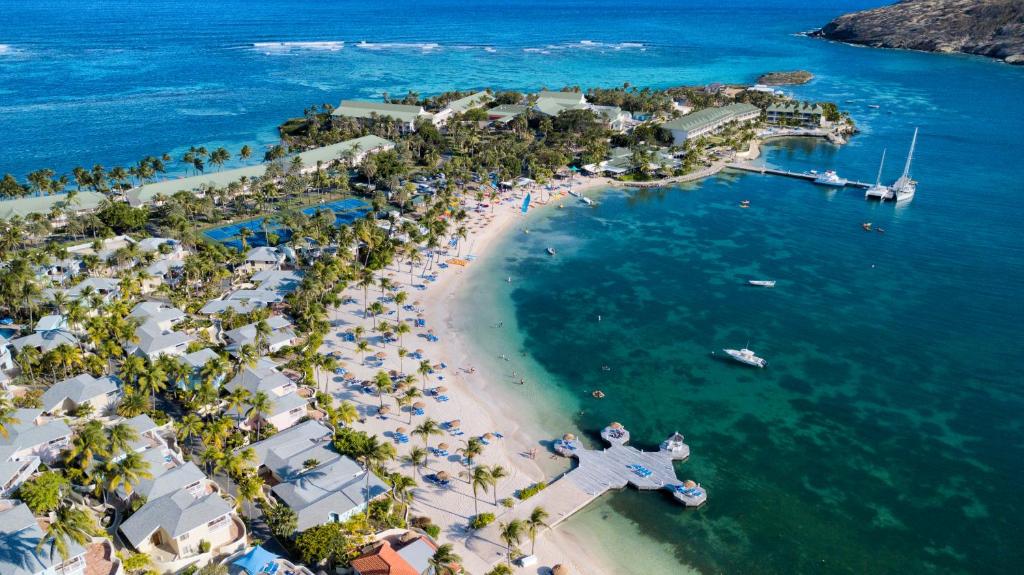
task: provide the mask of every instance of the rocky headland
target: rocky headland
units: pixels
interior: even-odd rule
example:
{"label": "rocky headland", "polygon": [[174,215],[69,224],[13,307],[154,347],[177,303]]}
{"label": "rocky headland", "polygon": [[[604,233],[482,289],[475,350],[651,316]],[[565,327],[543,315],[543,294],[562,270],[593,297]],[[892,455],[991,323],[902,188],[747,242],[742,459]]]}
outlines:
{"label": "rocky headland", "polygon": [[842,15],[810,35],[847,43],[878,47],[908,49],[947,53],[958,52],[985,56],[1002,60],[1012,64],[1024,65],[1024,0],[904,0],[893,5]]}

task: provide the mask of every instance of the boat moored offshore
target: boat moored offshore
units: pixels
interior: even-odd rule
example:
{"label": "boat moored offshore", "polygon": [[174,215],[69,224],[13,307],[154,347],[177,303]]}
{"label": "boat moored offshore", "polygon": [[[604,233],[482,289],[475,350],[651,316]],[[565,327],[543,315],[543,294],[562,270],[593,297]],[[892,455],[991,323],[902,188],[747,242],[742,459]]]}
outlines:
{"label": "boat moored offshore", "polygon": [[748,280],[748,284],[752,286],[771,288],[775,287],[776,283],[776,280]]}
{"label": "boat moored offshore", "polygon": [[757,356],[754,351],[744,348],[740,350],[730,349],[723,349],[723,352],[736,361],[743,364],[755,367],[763,368],[767,366],[767,361],[764,359]]}

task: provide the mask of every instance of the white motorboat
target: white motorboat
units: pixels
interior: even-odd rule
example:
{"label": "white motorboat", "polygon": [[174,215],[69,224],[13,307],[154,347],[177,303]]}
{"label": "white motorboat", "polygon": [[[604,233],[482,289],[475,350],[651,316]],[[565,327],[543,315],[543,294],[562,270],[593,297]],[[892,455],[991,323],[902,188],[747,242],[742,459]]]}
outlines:
{"label": "white motorboat", "polygon": [[838,187],[846,186],[847,182],[847,179],[839,177],[835,171],[831,170],[828,170],[817,177],[814,181],[815,184],[820,185]]}
{"label": "white motorboat", "polygon": [[556,251],[553,247],[549,247],[545,249],[547,253],[552,256],[556,255],[557,252]]}
{"label": "white motorboat", "polygon": [[740,350],[730,349],[723,349],[723,352],[730,356],[734,361],[755,367],[763,368],[767,366],[767,362],[766,360],[755,355],[754,351],[744,348]]}
{"label": "white motorboat", "polygon": [[592,205],[594,203],[591,199],[587,197],[581,196],[580,199],[584,204],[588,205]]}
{"label": "white motorboat", "polygon": [[748,280],[748,284],[754,286],[772,288],[776,286],[776,280]]}

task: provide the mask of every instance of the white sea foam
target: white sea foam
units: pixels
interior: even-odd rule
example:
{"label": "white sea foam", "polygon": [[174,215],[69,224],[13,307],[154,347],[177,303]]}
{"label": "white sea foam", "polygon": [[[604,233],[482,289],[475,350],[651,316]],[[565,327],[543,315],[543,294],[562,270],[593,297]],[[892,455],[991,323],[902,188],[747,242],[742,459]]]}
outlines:
{"label": "white sea foam", "polygon": [[543,48],[527,48],[523,51],[539,53],[547,53],[543,50],[552,51],[570,51],[574,50],[591,51],[608,51],[635,50],[643,52],[647,50],[647,45],[639,42],[624,42],[614,43],[589,40],[580,40],[582,41],[548,45]]}
{"label": "white sea foam", "polygon": [[489,46],[486,46],[482,49],[486,52],[491,53],[496,53],[497,49],[493,47]]}
{"label": "white sea foam", "polygon": [[338,51],[344,48],[346,42],[342,41],[288,41],[284,42],[257,42],[252,44],[253,48],[268,54],[273,53],[288,53],[294,51]]}
{"label": "white sea foam", "polygon": [[428,52],[442,49],[441,45],[436,43],[412,43],[392,42],[374,43],[361,41],[353,46],[366,50],[374,51],[397,50],[416,50],[424,52]]}

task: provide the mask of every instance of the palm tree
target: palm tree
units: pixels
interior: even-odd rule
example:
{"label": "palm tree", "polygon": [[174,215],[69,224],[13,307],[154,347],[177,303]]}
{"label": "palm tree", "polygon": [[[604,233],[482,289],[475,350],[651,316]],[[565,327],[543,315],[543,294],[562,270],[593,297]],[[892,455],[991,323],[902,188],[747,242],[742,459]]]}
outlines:
{"label": "palm tree", "polygon": [[462,454],[467,460],[469,468],[472,468],[474,460],[477,457],[483,452],[484,445],[479,438],[474,437],[464,442],[464,446],[456,451]]}
{"label": "palm tree", "polygon": [[133,391],[125,394],[118,404],[116,411],[120,415],[124,417],[135,417],[145,412],[147,407],[147,398],[139,392]]}
{"label": "palm tree", "polygon": [[407,523],[411,505],[412,494],[410,490],[418,485],[413,478],[397,473],[393,473],[388,476],[388,482],[392,489],[391,493],[394,500],[404,505],[404,519]]}
{"label": "palm tree", "polygon": [[[204,427],[201,419],[196,413],[187,413],[181,420],[176,423],[177,432],[176,434],[179,445],[187,446],[189,443],[192,438],[201,436]],[[185,448],[186,454],[191,450],[187,447]]]}
{"label": "palm tree", "polygon": [[137,430],[127,423],[122,422],[113,425],[107,429],[107,433],[109,449],[109,453],[113,455],[127,452],[135,441],[139,440],[139,434]]}
{"label": "palm tree", "polygon": [[253,395],[249,402],[249,407],[245,413],[247,418],[252,417],[256,417],[257,435],[257,441],[259,441],[261,434],[261,428],[262,418],[264,414],[268,413],[273,406],[273,401],[266,392],[260,391]]}
{"label": "palm tree", "polygon": [[498,506],[498,494],[497,485],[500,480],[509,476],[508,471],[503,467],[499,465],[494,465],[489,469],[493,485],[494,505]]}
{"label": "palm tree", "polygon": [[358,408],[353,403],[346,401],[341,401],[335,409],[335,417],[340,421],[346,425],[349,425],[359,418]]}
{"label": "palm tree", "polygon": [[251,503],[257,500],[263,498],[263,480],[257,473],[247,473],[237,482],[240,504],[244,502],[249,504],[249,511],[248,516],[252,515]]}
{"label": "palm tree", "polygon": [[421,376],[423,384],[423,391],[425,392],[426,383],[426,379],[428,375],[432,372],[432,367],[429,361],[425,359],[421,360],[419,365],[417,371]]}
{"label": "palm tree", "polygon": [[135,382],[140,392],[150,394],[151,401],[150,406],[155,408],[155,397],[156,393],[164,391],[167,387],[167,377],[165,373],[158,363],[151,363],[137,378]]}
{"label": "palm tree", "polygon": [[365,493],[366,503],[369,504],[370,496],[369,482],[373,467],[377,467],[394,458],[396,454],[394,446],[389,443],[381,443],[378,437],[375,435],[370,437],[358,448],[357,459],[366,469],[366,482]]}
{"label": "palm tree", "polygon": [[475,515],[479,515],[478,504],[478,490],[482,490],[486,493],[489,488],[493,483],[493,479],[487,466],[481,465],[472,470],[472,472],[463,472],[462,475],[466,477],[471,486],[474,498],[474,509]]}
{"label": "palm tree", "polygon": [[430,566],[432,567],[436,575],[457,575],[458,564],[463,560],[460,556],[454,552],[452,544],[444,544],[439,546],[435,552],[428,561]]}
{"label": "palm tree", "polygon": [[394,332],[399,338],[399,346],[403,345],[403,336],[411,332],[412,330],[408,323],[402,322],[398,322],[394,327]]}
{"label": "palm tree", "polygon": [[525,521],[526,529],[531,541],[531,556],[534,552],[535,544],[535,540],[538,533],[549,526],[545,523],[548,518],[548,514],[543,507],[537,506],[532,510],[530,515]]}
{"label": "palm tree", "polygon": [[370,349],[369,343],[365,340],[359,340],[356,344],[356,349],[361,355],[361,362],[365,362],[365,353]]}
{"label": "palm tree", "polygon": [[[428,417],[419,425],[412,430],[411,434],[419,436],[422,440],[425,448],[429,449],[428,441],[431,435],[441,435],[443,432],[437,422],[433,419]],[[425,457],[424,463],[426,466],[427,460]]]}
{"label": "palm tree", "polygon": [[513,575],[513,570],[509,565],[505,564],[499,563],[484,575]]}
{"label": "palm tree", "polygon": [[86,471],[91,461],[97,457],[102,457],[110,454],[108,437],[104,431],[102,423],[96,420],[90,420],[73,437],[71,446],[67,453],[68,460],[77,462],[80,470]]}
{"label": "palm tree", "polygon": [[123,486],[126,493],[130,495],[134,487],[143,479],[149,479],[153,477],[149,469],[150,463],[134,450],[115,462],[108,462],[103,470],[106,481],[106,489],[108,493],[113,493],[119,486]]}
{"label": "palm tree", "polygon": [[20,423],[19,419],[13,415],[14,409],[6,398],[0,398],[0,435],[7,439],[9,436],[9,432],[7,426]]}
{"label": "palm tree", "polygon": [[388,374],[385,371],[381,370],[375,374],[373,381],[375,389],[376,388],[378,397],[380,402],[380,407],[383,407],[383,394],[392,388],[393,384]]}
{"label": "palm tree", "polygon": [[36,547],[37,553],[49,545],[49,555],[52,562],[55,557],[55,552],[60,555],[63,562],[69,559],[69,543],[73,542],[84,546],[90,541],[92,536],[99,532],[90,515],[85,511],[65,503],[60,506],[54,513],[52,519],[47,527],[44,537],[40,539]]}
{"label": "palm tree", "polygon": [[514,547],[519,544],[524,530],[524,523],[520,520],[516,519],[506,523],[499,524],[499,537],[506,543],[507,549],[507,560],[509,565],[511,565],[511,554]]}
{"label": "palm tree", "polygon": [[225,401],[228,412],[235,411],[236,424],[239,421],[242,413],[242,408],[251,400],[251,394],[248,389],[240,386],[234,389],[226,396]]}
{"label": "palm tree", "polygon": [[419,469],[425,462],[428,453],[426,449],[418,446],[413,446],[407,454],[407,455],[403,457],[403,461],[413,466],[414,470],[414,475],[418,477]]}

